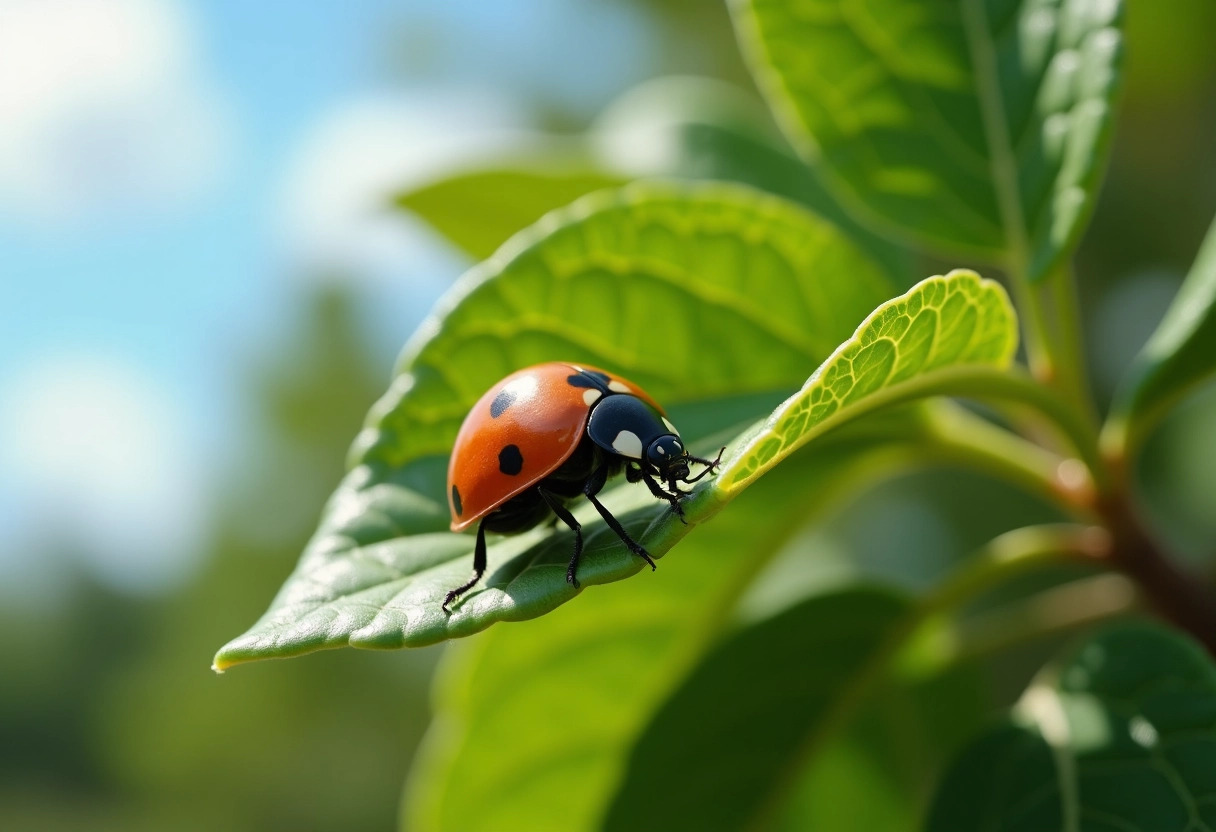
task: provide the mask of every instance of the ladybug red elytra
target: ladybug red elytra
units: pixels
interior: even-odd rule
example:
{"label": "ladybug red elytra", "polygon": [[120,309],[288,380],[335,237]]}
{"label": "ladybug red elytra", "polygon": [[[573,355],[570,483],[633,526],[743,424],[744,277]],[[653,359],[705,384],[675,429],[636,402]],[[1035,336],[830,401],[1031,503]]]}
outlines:
{"label": "ladybug red elytra", "polygon": [[[624,469],[629,482],[644,481],[655,498],[666,500],[683,520],[678,483],[693,483],[715,469],[720,461],[689,456],[676,429],[657,402],[636,384],[598,369],[573,363],[549,362],[512,373],[486,392],[469,412],[460,428],[449,463],[448,494],[453,530],[459,532],[478,522],[472,579],[446,594],[443,609],[478,582],[486,569],[486,531],[512,535],[557,517],[574,531],[575,540],[566,580],[577,588],[576,572],[583,545],[580,525],[564,504],[584,495],[630,550],[655,568],[654,561],[596,497],[609,477]],[[707,466],[699,475],[689,478],[691,461]]]}

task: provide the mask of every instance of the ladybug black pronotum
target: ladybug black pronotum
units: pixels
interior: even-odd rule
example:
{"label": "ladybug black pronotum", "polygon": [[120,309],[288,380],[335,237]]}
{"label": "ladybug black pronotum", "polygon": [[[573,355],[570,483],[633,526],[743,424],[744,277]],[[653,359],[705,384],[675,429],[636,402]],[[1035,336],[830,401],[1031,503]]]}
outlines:
{"label": "ladybug black pronotum", "polygon": [[[509,534],[526,530],[556,516],[574,531],[574,547],[567,571],[567,581],[577,588],[576,572],[583,545],[580,525],[564,504],[584,495],[628,548],[654,568],[654,561],[596,497],[609,477],[624,469],[628,482],[644,482],[655,497],[667,501],[683,520],[678,483],[694,483],[718,466],[722,452],[713,461],[690,456],[661,407],[639,386],[598,369],[553,361],[521,370],[496,383],[472,408],[459,431],[449,465],[448,492],[453,531],[459,532],[478,522],[472,579],[446,594],[443,609],[478,582],[486,568],[486,532]],[[694,477],[689,477],[691,461],[708,466]]]}

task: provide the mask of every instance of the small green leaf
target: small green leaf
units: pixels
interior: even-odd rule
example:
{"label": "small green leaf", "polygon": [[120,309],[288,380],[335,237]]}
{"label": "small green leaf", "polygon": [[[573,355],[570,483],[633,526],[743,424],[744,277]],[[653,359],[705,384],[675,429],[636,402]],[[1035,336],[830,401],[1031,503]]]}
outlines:
{"label": "small green leaf", "polygon": [[[563,579],[572,541],[567,531],[541,527],[491,544],[486,581],[448,616],[439,607],[445,592],[468,578],[473,536],[449,534],[445,494],[446,457],[468,408],[493,383],[517,368],[553,359],[581,361],[622,372],[664,402],[688,439],[728,436],[769,409],[847,336],[857,320],[892,292],[880,271],[831,226],[788,203],[742,187],[650,185],[595,195],[545,219],[455,286],[440,315],[426,323],[404,352],[399,373],[352,449],[352,470],[327,506],[320,528],[270,609],[249,632],[220,649],[215,667],[348,644],[376,649],[420,645],[476,632],[497,621],[533,618],[549,611],[578,594]],[[623,487],[606,494],[605,502],[656,558],[721,506],[706,479],[687,507],[688,525],[683,525],[643,489]],[[578,512],[588,545],[578,574],[584,586],[619,580],[636,572],[641,564],[584,505]]]}
{"label": "small green leaf", "polygon": [[417,832],[458,828],[467,832],[519,829],[579,832],[598,829],[634,743],[657,708],[730,621],[732,609],[753,576],[804,523],[882,474],[928,460],[933,451],[907,420],[871,438],[834,436],[810,458],[792,460],[741,496],[739,505],[715,518],[711,531],[691,534],[681,545],[681,552],[643,580],[603,587],[524,628],[496,627],[450,649],[437,686],[435,718],[424,751],[411,772],[406,799],[406,827]]}
{"label": "small green leaf", "polygon": [[1138,357],[1121,388],[1102,436],[1104,450],[1113,455],[1124,456],[1134,447],[1164,413],[1191,390],[1216,373],[1216,221],[1207,235],[1191,271],[1165,317]]}
{"label": "small green leaf", "polygon": [[400,194],[394,199],[397,205],[416,214],[472,259],[478,261],[487,258],[515,233],[539,220],[543,215],[594,191],[624,184],[625,177],[599,169],[591,163],[574,161],[555,164],[552,158],[545,160],[538,150],[534,162],[504,160],[498,167],[465,171]]}
{"label": "small green leaf", "polygon": [[976,741],[956,761],[942,783],[925,827],[930,832],[987,829],[1033,832],[1049,830],[1135,830],[1142,832],[1216,829],[1216,666],[1196,643],[1158,625],[1135,623],[1117,626],[1092,639],[1027,691],[1013,724],[1001,727]]}
{"label": "small green leaf", "polygon": [[759,82],[795,146],[825,174],[829,183],[860,218],[952,255],[980,257],[1009,264],[1017,274],[1040,280],[1073,249],[1093,206],[1113,122],[1112,105],[1120,77],[1122,3],[1081,0],[831,0],[802,4],[783,0],[735,0],[736,25]]}
{"label": "small green leaf", "polygon": [[800,391],[780,405],[772,415],[732,448],[715,486],[728,494],[742,489],[800,447],[834,427],[884,404],[942,393],[964,395],[971,389],[971,376],[957,371],[975,367],[1002,369],[1009,367],[1017,345],[1017,322],[1007,295],[1000,285],[968,271],[956,270],[945,276],[932,277],[876,309],[809,379]]}

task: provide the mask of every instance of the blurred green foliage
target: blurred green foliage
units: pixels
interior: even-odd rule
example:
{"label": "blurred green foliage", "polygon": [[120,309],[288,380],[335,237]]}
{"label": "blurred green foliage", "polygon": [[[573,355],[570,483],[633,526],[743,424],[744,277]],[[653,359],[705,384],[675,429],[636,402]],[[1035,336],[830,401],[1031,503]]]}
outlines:
{"label": "blurred green foliage", "polygon": [[0,829],[380,830],[395,812],[401,775],[426,722],[426,685],[435,656],[424,650],[384,661],[366,654],[330,655],[315,663],[274,663],[232,678],[216,677],[198,659],[210,650],[216,631],[235,628],[275,588],[316,524],[313,512],[341,471],[346,446],[381,385],[349,292],[325,288],[301,300],[294,336],[267,355],[253,355],[242,375],[260,427],[248,440],[248,468],[232,473],[229,490],[218,496],[205,566],[189,586],[160,599],[126,599],[80,577],[56,608],[25,611],[7,620],[0,646],[6,681],[0,688]]}

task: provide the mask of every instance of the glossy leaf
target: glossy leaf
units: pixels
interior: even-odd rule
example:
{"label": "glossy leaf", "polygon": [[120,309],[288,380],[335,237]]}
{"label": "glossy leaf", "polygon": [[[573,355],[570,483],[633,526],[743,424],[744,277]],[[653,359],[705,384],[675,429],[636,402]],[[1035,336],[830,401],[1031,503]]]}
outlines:
{"label": "glossy leaf", "polygon": [[1138,357],[1120,391],[1103,435],[1104,449],[1115,455],[1122,455],[1152,428],[1161,415],[1191,390],[1216,373],[1216,222],[1208,233],[1189,275],[1158,328]]}
{"label": "glossy leaf", "polygon": [[1158,625],[1135,623],[1115,627],[1090,640],[1028,690],[1013,722],[980,738],[960,756],[942,783],[925,828],[930,832],[989,829],[1011,832],[1055,830],[1135,830],[1139,832],[1216,829],[1216,666],[1196,643]]}
{"label": "glossy leaf", "polygon": [[487,258],[514,234],[537,221],[545,214],[594,191],[624,184],[625,177],[601,169],[587,161],[558,164],[538,153],[534,160],[517,162],[505,160],[496,167],[463,171],[398,195],[395,201],[398,206],[416,214],[472,259],[478,261]]}
{"label": "glossy leaf", "polygon": [[[532,618],[551,610],[578,593],[563,580],[571,542],[569,532],[544,527],[493,543],[483,588],[466,596],[449,617],[439,607],[445,591],[466,580],[473,536],[449,534],[444,494],[446,455],[468,408],[490,385],[514,369],[558,357],[600,365],[624,373],[666,404],[687,438],[726,433],[764,413],[849,334],[858,319],[891,292],[879,270],[830,226],[788,203],[744,188],[717,185],[700,187],[650,186],[597,195],[545,220],[463,279],[408,346],[390,390],[374,408],[352,452],[352,470],[326,508],[321,527],[267,614],[247,633],[221,649],[215,666],[345,645],[381,648],[419,645],[476,632],[496,621]],[[713,499],[691,499],[684,526],[639,488],[617,488],[604,501],[656,558],[720,507]],[[641,565],[584,506],[579,512],[588,546],[578,575],[584,586],[617,580],[637,572]],[[703,496],[714,487],[708,479],[697,486]]]}
{"label": "glossy leaf", "polygon": [[437,686],[435,719],[423,754],[412,771],[406,798],[406,827],[416,832],[452,829],[471,831],[519,828],[573,832],[598,828],[637,736],[672,689],[729,623],[732,609],[753,576],[796,530],[879,474],[926,459],[933,452],[906,420],[885,426],[880,437],[834,437],[814,454],[781,467],[740,497],[738,505],[716,517],[711,528],[688,536],[678,554],[645,579],[599,589],[524,628],[497,627],[451,649]]}
{"label": "glossy leaf", "polygon": [[970,379],[954,371],[976,366],[1003,369],[1010,365],[1017,345],[1017,319],[1002,286],[968,271],[959,270],[918,283],[911,291],[878,307],[809,379],[800,391],[780,405],[768,419],[737,444],[725,462],[715,487],[729,494],[748,485],[795,450],[834,427],[883,404],[914,397],[942,393],[967,394]]}
{"label": "glossy leaf", "polygon": [[1112,105],[1120,77],[1122,4],[1117,0],[827,0],[797,3],[786,0],[735,0],[736,25],[758,80],[795,146],[822,171],[841,198],[859,217],[948,254],[1000,261],[1033,280],[1044,276],[1073,248],[1092,209],[1112,126]]}

